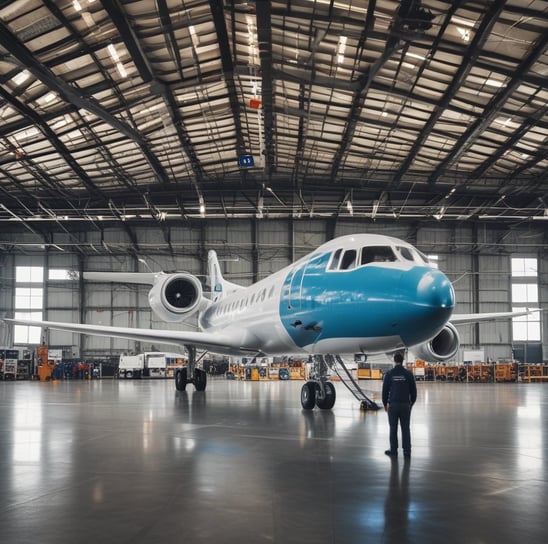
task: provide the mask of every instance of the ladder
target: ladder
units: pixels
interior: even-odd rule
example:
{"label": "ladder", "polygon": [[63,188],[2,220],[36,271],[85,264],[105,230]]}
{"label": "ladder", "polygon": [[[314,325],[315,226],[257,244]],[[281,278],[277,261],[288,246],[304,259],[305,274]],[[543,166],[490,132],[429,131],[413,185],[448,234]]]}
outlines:
{"label": "ladder", "polygon": [[[334,356],[326,354],[325,359],[330,369],[338,376],[340,380],[360,403],[360,410],[379,410],[379,407],[376,402],[369,398],[361,388],[356,380],[352,376],[342,359],[339,355]],[[339,371],[342,367],[343,372]]]}

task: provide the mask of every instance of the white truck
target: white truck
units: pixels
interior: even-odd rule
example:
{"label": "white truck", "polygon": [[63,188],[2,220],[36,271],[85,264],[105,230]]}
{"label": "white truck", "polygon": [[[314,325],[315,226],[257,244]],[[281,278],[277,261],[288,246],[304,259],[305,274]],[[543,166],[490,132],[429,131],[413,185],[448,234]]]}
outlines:
{"label": "white truck", "polygon": [[137,379],[144,377],[159,378],[162,377],[173,377],[175,368],[185,367],[186,363],[186,359],[182,354],[161,352],[147,352],[137,355],[121,355],[119,361],[118,378]]}

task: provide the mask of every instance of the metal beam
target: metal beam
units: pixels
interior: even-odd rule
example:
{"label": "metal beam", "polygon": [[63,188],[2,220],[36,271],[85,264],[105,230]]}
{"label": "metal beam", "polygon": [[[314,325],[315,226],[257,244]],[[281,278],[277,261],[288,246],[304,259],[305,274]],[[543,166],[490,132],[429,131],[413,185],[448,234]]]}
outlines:
{"label": "metal beam", "polygon": [[[434,127],[446,109],[468,75],[480,53],[481,49],[489,37],[492,28],[503,9],[506,0],[497,0],[491,7],[489,11],[485,14],[478,30],[468,48],[467,52],[462,56],[468,61],[462,63],[456,72],[452,80],[441,99],[436,105],[433,112],[424,126],[421,131],[417,134],[417,138],[406,158],[398,170],[392,181],[391,186],[397,186],[401,181],[401,179],[410,167],[419,151],[422,147],[425,141],[430,135]],[[437,41],[441,40],[441,37],[453,14],[460,5],[454,5],[446,16],[444,26],[438,34]]]}
{"label": "metal beam", "polygon": [[548,111],[548,106],[546,106],[525,120],[525,121],[513,135],[506,141],[504,145],[499,146],[497,150],[490,155],[488,159],[471,173],[469,179],[478,179],[501,157],[511,148],[520,141],[523,136],[534,126],[538,126],[538,122],[545,116]]}
{"label": "metal beam", "polygon": [[[535,44],[530,54],[521,64],[509,84],[502,88],[500,92],[494,96],[484,110],[483,114],[472,124],[458,140],[452,150],[443,161],[439,163],[436,169],[430,177],[429,182],[433,183],[438,179],[442,172],[459,159],[474,143],[482,132],[491,124],[493,120],[498,114],[503,105],[511,96],[514,92],[522,83],[522,75],[531,69],[540,57],[545,54],[545,51],[548,44],[548,32],[545,32],[541,39]],[[498,2],[504,4],[502,0]]]}
{"label": "metal beam", "polygon": [[70,85],[57,76],[48,68],[38,62],[30,50],[16,38],[0,20],[0,44],[11,53],[14,58],[46,86],[57,93],[66,101],[74,105],[78,108],[86,110],[92,113],[117,130],[131,140],[137,143],[154,172],[160,181],[165,182],[167,178],[160,163],[148,148],[147,143],[139,132],[126,123],[119,120],[99,105],[94,99],[85,97],[77,88]]}
{"label": "metal beam", "polygon": [[264,122],[265,166],[265,173],[269,181],[274,169],[274,126],[273,103],[273,81],[272,58],[272,43],[271,20],[272,8],[270,0],[256,0],[256,7],[257,31],[259,46],[259,51],[262,74],[262,98]]}
{"label": "metal beam", "polygon": [[[390,32],[387,38],[384,50],[378,59],[371,65],[367,71],[358,78],[358,87],[355,91],[343,134],[341,136],[341,143],[334,156],[330,177],[335,180],[347,150],[351,143],[359,120],[359,115],[364,105],[367,94],[372,84],[373,80],[387,60],[389,59],[398,46],[399,41],[396,35],[396,27],[394,31]],[[375,15],[369,11],[374,9],[376,3],[372,2],[369,5],[363,30],[359,42],[365,46],[369,30],[370,32],[372,17]]]}
{"label": "metal beam", "polygon": [[232,111],[237,140],[236,145],[236,151],[239,156],[247,151],[246,150],[240,118],[240,104],[234,79],[234,69],[227,30],[224,16],[222,0],[209,0],[210,7],[213,16],[213,20],[216,30],[221,57],[222,68],[225,82],[227,86],[230,105]]}
{"label": "metal beam", "polygon": [[123,8],[118,0],[110,0],[102,3],[103,7],[107,12],[111,18],[126,46],[143,82],[148,83],[154,78],[153,71],[134,31],[127,19]]}
{"label": "metal beam", "polygon": [[48,124],[44,122],[38,114],[33,110],[13,97],[0,86],[0,96],[8,102],[32,122],[32,124],[38,127],[45,137],[52,145],[91,193],[101,194],[100,189],[95,185],[91,179],[73,158],[65,144],[57,138],[56,134],[52,131]]}
{"label": "metal beam", "polygon": [[[121,36],[137,67],[141,77],[145,83],[151,83],[151,92],[162,97],[167,107],[173,125],[176,129],[177,134],[182,146],[190,161],[196,179],[195,184],[201,181],[204,175],[202,167],[197,157],[185,128],[177,103],[169,86],[157,77],[141,46],[139,38],[131,26],[123,9],[118,0],[104,3],[105,8],[111,17]],[[160,17],[166,31],[171,40],[171,48],[175,53],[175,59],[179,64],[179,70],[182,77],[182,73],[180,69],[181,59],[175,38],[172,31],[172,23],[165,0],[158,0],[158,5]],[[161,180],[165,183],[170,181],[162,169],[162,176]]]}

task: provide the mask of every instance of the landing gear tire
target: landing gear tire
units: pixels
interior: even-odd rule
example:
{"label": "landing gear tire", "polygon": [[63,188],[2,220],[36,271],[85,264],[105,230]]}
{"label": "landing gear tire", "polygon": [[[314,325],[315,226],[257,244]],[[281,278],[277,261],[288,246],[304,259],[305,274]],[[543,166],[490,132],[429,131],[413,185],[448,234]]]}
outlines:
{"label": "landing gear tire", "polygon": [[[328,410],[332,409],[335,403],[336,397],[336,391],[334,385],[330,382],[325,382],[324,387],[325,395],[323,399],[316,396],[315,402],[318,407],[323,410]],[[320,390],[320,386],[321,385],[317,384],[316,389],[316,395]]]}
{"label": "landing gear tire", "polygon": [[185,369],[180,369],[182,370],[177,370],[175,374],[175,380],[176,390],[179,391],[185,391],[187,383],[187,370]]}
{"label": "landing gear tire", "polygon": [[316,401],[315,396],[316,398],[316,386],[315,382],[310,382],[305,383],[302,387],[301,392],[301,399],[302,409],[309,410],[313,409]]}
{"label": "landing gear tire", "polygon": [[197,391],[203,391],[206,389],[207,381],[207,376],[206,372],[200,369],[195,369],[194,376],[194,384]]}

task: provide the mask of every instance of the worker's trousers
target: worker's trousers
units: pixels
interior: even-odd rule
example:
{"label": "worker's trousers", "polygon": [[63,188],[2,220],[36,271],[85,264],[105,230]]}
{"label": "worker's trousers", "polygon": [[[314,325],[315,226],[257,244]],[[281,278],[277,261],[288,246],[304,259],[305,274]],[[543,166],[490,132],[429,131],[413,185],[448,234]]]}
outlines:
{"label": "worker's trousers", "polygon": [[398,448],[398,423],[401,425],[402,443],[404,453],[411,453],[410,421],[411,409],[409,402],[389,402],[388,416],[390,428],[390,449],[392,452],[396,452]]}

